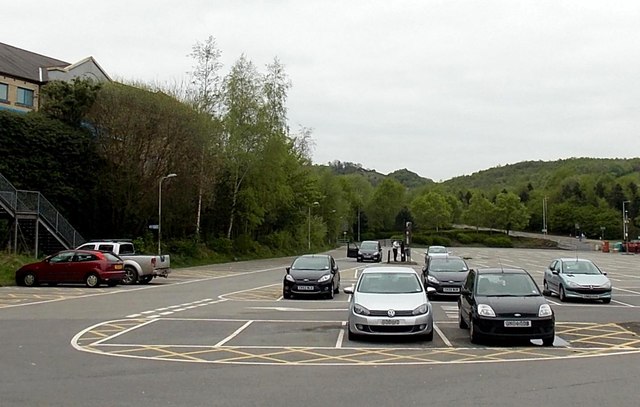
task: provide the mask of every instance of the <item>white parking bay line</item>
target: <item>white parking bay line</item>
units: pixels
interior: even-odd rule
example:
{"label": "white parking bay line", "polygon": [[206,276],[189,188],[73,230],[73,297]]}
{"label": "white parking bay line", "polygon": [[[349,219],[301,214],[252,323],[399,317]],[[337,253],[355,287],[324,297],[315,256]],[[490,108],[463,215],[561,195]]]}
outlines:
{"label": "white parking bay line", "polygon": [[229,341],[234,338],[238,335],[250,325],[255,321],[251,320],[247,322],[243,325],[243,326],[239,328],[230,335],[216,344],[215,343],[214,347],[218,347],[222,346]]}
{"label": "white parking bay line", "polygon": [[[343,344],[345,330],[343,329],[341,329],[338,334],[338,336],[335,347],[338,348],[342,348],[342,344]],[[341,325],[342,325],[342,327],[346,326],[347,322],[348,321],[343,321]]]}
{"label": "white parking bay line", "polygon": [[437,326],[434,321],[433,328],[443,341],[448,347],[452,347],[452,344],[444,334]]}

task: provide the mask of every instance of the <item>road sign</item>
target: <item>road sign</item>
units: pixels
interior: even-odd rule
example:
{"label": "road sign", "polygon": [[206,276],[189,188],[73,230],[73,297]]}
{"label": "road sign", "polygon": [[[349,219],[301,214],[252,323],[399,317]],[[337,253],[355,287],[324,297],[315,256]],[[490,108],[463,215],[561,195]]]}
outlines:
{"label": "road sign", "polygon": [[151,225],[149,225],[148,228],[154,230],[155,230],[159,229],[159,225],[155,224]]}

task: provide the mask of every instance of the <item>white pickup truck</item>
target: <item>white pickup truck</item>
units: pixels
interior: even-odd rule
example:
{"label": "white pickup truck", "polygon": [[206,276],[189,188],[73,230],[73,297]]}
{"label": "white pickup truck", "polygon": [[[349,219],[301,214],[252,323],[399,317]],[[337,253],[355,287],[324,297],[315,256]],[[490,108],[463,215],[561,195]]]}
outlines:
{"label": "white pickup truck", "polygon": [[137,283],[146,284],[156,277],[162,277],[166,278],[170,272],[170,255],[146,255],[136,254],[134,246],[131,241],[123,240],[97,240],[87,242],[77,248],[77,250],[94,250],[106,252],[111,252],[122,258],[124,262],[125,277],[122,283],[128,285]]}

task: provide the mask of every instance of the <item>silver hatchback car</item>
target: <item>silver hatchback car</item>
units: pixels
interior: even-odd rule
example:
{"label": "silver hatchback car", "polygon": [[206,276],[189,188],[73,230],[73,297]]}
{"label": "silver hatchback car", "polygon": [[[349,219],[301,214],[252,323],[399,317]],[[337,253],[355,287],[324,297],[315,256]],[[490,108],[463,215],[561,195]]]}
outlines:
{"label": "silver hatchback car", "polygon": [[350,341],[365,335],[416,335],[430,342],[433,338],[433,317],[432,306],[427,297],[427,293],[420,275],[411,267],[368,267],[362,271],[355,286],[345,288],[344,293],[352,294],[350,303],[348,321],[348,337]]}

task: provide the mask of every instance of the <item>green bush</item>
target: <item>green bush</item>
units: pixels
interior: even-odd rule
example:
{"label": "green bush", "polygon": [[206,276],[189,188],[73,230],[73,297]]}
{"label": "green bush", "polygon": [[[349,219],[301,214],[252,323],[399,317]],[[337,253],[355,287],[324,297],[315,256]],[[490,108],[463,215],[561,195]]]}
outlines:
{"label": "green bush", "polygon": [[489,247],[509,248],[513,247],[513,244],[510,237],[505,236],[497,236],[493,237],[488,237],[484,240],[484,244]]}

